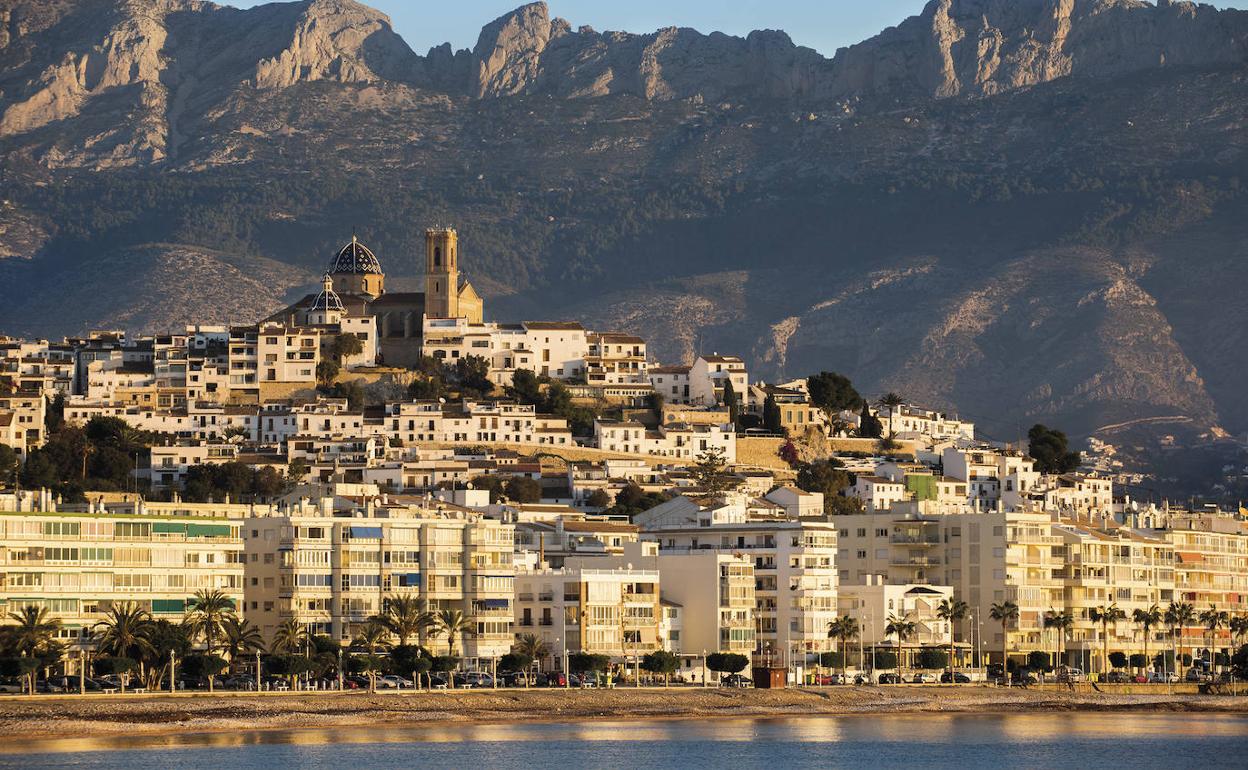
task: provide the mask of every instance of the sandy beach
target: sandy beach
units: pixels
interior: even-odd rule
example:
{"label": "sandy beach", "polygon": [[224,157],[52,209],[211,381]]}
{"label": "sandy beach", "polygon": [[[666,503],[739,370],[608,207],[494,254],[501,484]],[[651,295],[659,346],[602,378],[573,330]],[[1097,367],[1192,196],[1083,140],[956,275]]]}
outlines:
{"label": "sandy beach", "polygon": [[0,699],[0,741],[11,742],[46,737],[127,735],[268,729],[343,727],[360,725],[582,720],[589,719],[664,719],[932,712],[973,713],[1013,713],[1067,711],[1164,711],[1248,714],[1248,697],[1166,694],[1116,694],[1054,690],[935,686],[931,687],[851,687],[776,690],[680,689],[553,690],[523,689],[438,692],[235,694],[16,697]]}

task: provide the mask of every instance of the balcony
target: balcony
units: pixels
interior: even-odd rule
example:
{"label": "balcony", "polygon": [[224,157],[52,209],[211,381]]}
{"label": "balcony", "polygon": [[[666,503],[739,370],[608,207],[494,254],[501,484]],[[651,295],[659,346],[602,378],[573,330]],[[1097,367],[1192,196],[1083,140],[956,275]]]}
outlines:
{"label": "balcony", "polygon": [[890,566],[909,567],[932,567],[941,565],[941,561],[935,557],[921,556],[894,556],[890,558]]}
{"label": "balcony", "polygon": [[939,545],[941,541],[938,535],[922,535],[900,534],[894,534],[889,537],[889,542],[894,544],[909,545]]}

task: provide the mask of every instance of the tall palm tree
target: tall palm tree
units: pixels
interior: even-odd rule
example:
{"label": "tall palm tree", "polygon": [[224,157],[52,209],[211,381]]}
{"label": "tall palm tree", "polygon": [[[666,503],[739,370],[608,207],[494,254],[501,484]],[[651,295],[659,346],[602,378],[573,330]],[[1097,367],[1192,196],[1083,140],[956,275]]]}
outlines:
{"label": "tall palm tree", "polygon": [[893,427],[892,418],[896,409],[903,405],[905,401],[901,395],[890,391],[880,397],[877,401],[877,405],[882,408],[887,408],[889,415],[889,429],[888,436],[891,441],[893,435]]}
{"label": "tall palm tree", "polygon": [[[528,633],[519,636],[513,645],[513,651],[518,654],[526,656],[540,663],[549,653],[547,645],[535,634]],[[529,686],[529,672],[525,671],[525,686]]]}
{"label": "tall palm tree", "polygon": [[[20,611],[8,613],[8,619],[14,621],[16,625],[6,629],[6,646],[20,655],[34,658],[50,650],[55,641],[55,635],[61,624],[59,619],[50,617],[46,607],[36,607],[32,605],[26,605]],[[32,670],[29,676],[30,693],[34,693],[37,671]]]}
{"label": "tall palm tree", "polygon": [[1232,637],[1232,641],[1234,648],[1240,646],[1239,641],[1246,635],[1248,635],[1248,615],[1238,615],[1230,618],[1229,623],[1229,629]]}
{"label": "tall palm tree", "polygon": [[1046,629],[1051,628],[1057,630],[1056,662],[1060,660],[1060,665],[1065,665],[1064,658],[1066,635],[1075,622],[1072,613],[1050,610],[1045,616],[1043,622]]}
{"label": "tall palm tree", "polygon": [[1159,606],[1155,603],[1146,609],[1136,608],[1132,614],[1132,620],[1144,630],[1144,648],[1145,671],[1146,673],[1150,662],[1149,655],[1149,639],[1153,628],[1161,624],[1162,620],[1162,612]]}
{"label": "tall palm tree", "polygon": [[288,618],[278,625],[269,650],[276,654],[293,655],[304,649],[310,640],[306,626],[294,618]]}
{"label": "tall palm tree", "polygon": [[456,637],[472,634],[474,620],[457,609],[442,609],[435,614],[433,625],[435,635],[443,635],[447,636],[448,652],[448,657],[454,657],[454,646]]}
{"label": "tall palm tree", "polygon": [[909,619],[909,613],[901,615],[890,614],[885,630],[886,638],[891,635],[896,636],[898,645],[897,668],[898,680],[902,679],[901,671],[904,658],[905,641],[916,633],[917,624]]}
{"label": "tall palm tree", "polygon": [[1200,613],[1199,620],[1209,634],[1209,651],[1211,672],[1217,672],[1217,653],[1215,647],[1217,630],[1229,623],[1229,612],[1221,611],[1211,604],[1209,609]]}
{"label": "tall palm tree", "polygon": [[197,592],[189,601],[186,620],[193,636],[204,636],[206,654],[211,655],[216,647],[216,642],[220,638],[225,618],[235,615],[235,604],[233,599],[219,589],[204,589]]}
{"label": "tall palm tree", "polygon": [[243,656],[263,649],[263,638],[259,629],[252,623],[235,615],[230,615],[225,618],[222,625],[222,643],[223,649],[232,664],[236,662]]}
{"label": "tall palm tree", "polygon": [[[140,662],[140,676],[142,676],[142,661],[152,654],[154,649],[150,639],[154,623],[149,612],[133,602],[123,602],[110,605],[105,611],[104,618],[95,624],[94,628],[100,631],[97,640],[97,650],[114,656],[128,658]],[[124,693],[125,681],[124,676],[121,681]]]}
{"label": "tall palm tree", "polygon": [[842,675],[845,676],[847,671],[847,660],[848,654],[847,643],[859,635],[860,629],[857,619],[847,615],[838,617],[828,623],[828,637],[837,639],[837,649],[842,655]]}
{"label": "tall palm tree", "polygon": [[1100,623],[1102,627],[1102,660],[1101,675],[1104,676],[1108,671],[1108,630],[1110,625],[1116,626],[1117,622],[1126,618],[1126,614],[1115,602],[1107,606],[1094,607],[1089,610],[1089,619],[1094,623]]}
{"label": "tall palm tree", "polygon": [[1195,622],[1196,614],[1194,606],[1189,602],[1170,602],[1164,614],[1164,621],[1170,629],[1175,654],[1176,664],[1179,670],[1179,675],[1182,676],[1182,669],[1183,665],[1181,653],[1181,640],[1184,630]]}
{"label": "tall palm tree", "polygon": [[426,609],[424,602],[409,594],[388,598],[385,614],[381,617],[386,627],[398,640],[399,646],[406,646],[409,638],[419,635],[433,624],[433,614]]}
{"label": "tall palm tree", "polygon": [[947,622],[949,626],[949,661],[950,683],[954,683],[953,679],[955,651],[954,632],[955,625],[968,617],[970,609],[967,603],[959,599],[945,598],[939,604],[937,610],[937,617]]}
{"label": "tall palm tree", "polygon": [[354,646],[365,649],[368,654],[368,672],[370,680],[370,689],[375,689],[376,674],[375,663],[377,650],[388,648],[387,640],[391,632],[384,618],[380,616],[372,616],[366,622],[353,642]]}
{"label": "tall palm tree", "polygon": [[1019,614],[1019,608],[1017,604],[1009,600],[999,603],[995,603],[991,605],[989,614],[992,619],[1001,623],[1003,635],[1002,650],[1003,655],[1002,662],[1002,674],[1008,678],[1008,639],[1010,623],[1017,621]]}

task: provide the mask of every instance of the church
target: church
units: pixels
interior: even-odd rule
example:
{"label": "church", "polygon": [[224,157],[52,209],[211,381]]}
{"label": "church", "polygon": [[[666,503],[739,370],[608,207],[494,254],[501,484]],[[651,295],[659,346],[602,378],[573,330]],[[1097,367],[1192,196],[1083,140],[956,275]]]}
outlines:
{"label": "church", "polygon": [[375,322],[377,361],[380,365],[407,367],[417,364],[421,353],[421,337],[424,318],[464,319],[473,325],[483,322],[483,301],[469,282],[460,277],[458,239],[455,228],[435,227],[426,230],[424,292],[386,292],[384,273],[378,260],[371,250],[354,236],[334,257],[326,273],[324,287],[319,294],[310,294],[266,320],[296,326],[323,324],[320,311],[331,305],[345,320],[373,318]]}

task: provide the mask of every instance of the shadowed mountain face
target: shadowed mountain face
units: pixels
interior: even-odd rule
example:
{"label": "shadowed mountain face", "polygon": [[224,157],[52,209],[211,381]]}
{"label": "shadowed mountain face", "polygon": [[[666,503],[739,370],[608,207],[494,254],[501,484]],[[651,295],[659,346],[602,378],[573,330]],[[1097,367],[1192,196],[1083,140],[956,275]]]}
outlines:
{"label": "shadowed mountain face", "polygon": [[1110,438],[1134,424],[1195,436],[1248,430],[1242,391],[1248,240],[1245,211],[1248,14],[1183,3],[1124,0],[933,0],[919,15],[827,59],[772,30],[740,38],[672,28],[645,35],[577,29],[533,3],[486,25],[472,50],[412,52],[380,13],[349,0],[276,4],[241,10],[188,0],[0,0],[0,286],[0,330],[22,335],[61,335],[104,324],[148,331],[200,319],[257,317],[307,288],[351,229],[367,241],[399,284],[415,278],[426,224],[453,221],[461,231],[466,265],[494,317],[568,317],[645,334],[665,362],[712,350],[747,353],[756,376],[796,376],[825,367],[845,371],[872,394],[887,388],[977,418],[992,435],[1011,439],[1037,419]]}

